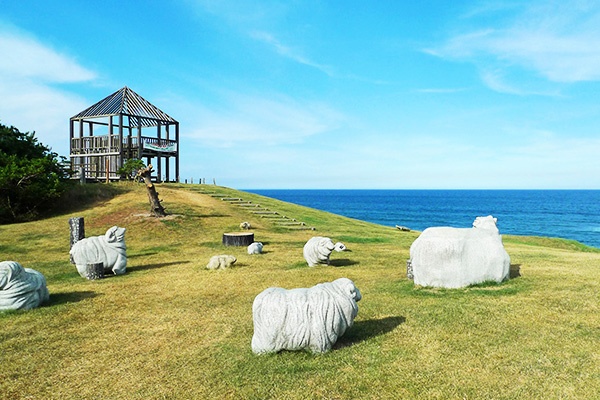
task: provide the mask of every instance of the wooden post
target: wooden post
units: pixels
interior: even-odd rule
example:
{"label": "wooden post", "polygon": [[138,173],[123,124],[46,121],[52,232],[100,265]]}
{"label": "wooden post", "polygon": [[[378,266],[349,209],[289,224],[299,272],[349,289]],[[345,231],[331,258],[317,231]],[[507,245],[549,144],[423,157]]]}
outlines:
{"label": "wooden post", "polygon": [[175,127],[175,138],[176,146],[175,167],[175,178],[177,183],[179,183],[180,179],[179,166],[179,146],[180,148],[179,141],[179,124],[180,123],[176,122]]}
{"label": "wooden post", "polygon": [[104,264],[101,262],[97,263],[86,264],[85,275],[88,280],[93,280],[100,279],[104,278]]}
{"label": "wooden post", "polygon": [[[160,152],[157,152],[157,182],[159,183],[161,182],[162,172],[162,168],[161,157]],[[159,120],[157,123],[157,132],[158,144],[159,148],[162,144],[161,129],[161,124]]]}
{"label": "wooden post", "polygon": [[224,233],[222,240],[223,245],[228,246],[247,246],[254,242],[254,232],[234,232],[232,233]]}
{"label": "wooden post", "polygon": [[105,165],[106,181],[107,185],[109,182],[109,177],[110,159],[109,161],[110,156],[106,156],[105,159]]}
{"label": "wooden post", "polygon": [[153,171],[153,167],[150,163],[146,168],[139,170],[137,176],[142,178],[146,184],[148,195],[149,200],[151,208],[150,209],[151,214],[157,217],[163,217],[167,215],[163,207],[153,184],[151,180],[151,174]]}
{"label": "wooden post", "polygon": [[[70,233],[70,248],[72,248],[75,243],[85,238],[84,219],[83,217],[74,217],[69,219]],[[74,261],[71,255],[70,262],[74,265]]]}

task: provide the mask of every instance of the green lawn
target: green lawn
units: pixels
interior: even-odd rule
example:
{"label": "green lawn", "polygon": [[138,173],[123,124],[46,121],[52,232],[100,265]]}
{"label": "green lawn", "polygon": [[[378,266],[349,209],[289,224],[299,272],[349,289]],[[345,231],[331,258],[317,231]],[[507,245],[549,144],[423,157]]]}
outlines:
{"label": "green lawn", "polygon": [[[213,185],[156,185],[170,218],[162,220],[148,217],[148,201],[143,185],[120,184],[110,186],[110,195],[92,206],[36,222],[0,226],[0,260],[15,260],[46,275],[51,300],[44,306],[30,311],[0,313],[0,397],[8,399],[308,399],[313,398],[336,399],[594,399],[600,392],[600,252],[569,240],[505,236],[504,241],[512,263],[512,279],[499,285],[483,285],[457,290],[421,289],[405,278],[409,247],[419,233],[401,231]],[[352,279],[363,295],[355,325],[341,338],[331,352],[321,355],[295,351],[257,357],[251,350],[253,297],[268,287],[306,287],[343,277]],[[128,274],[96,281],[83,280],[69,261],[69,217],[84,216],[86,236],[101,235],[114,224],[127,228]],[[293,230],[277,226],[245,209],[200,192],[211,191],[250,201],[306,223],[317,230]],[[302,245],[316,234],[344,242],[350,251],[332,254],[332,266],[308,267],[302,257]],[[250,221],[256,240],[264,243],[264,255],[247,256],[245,247],[225,247],[220,243],[223,232],[238,231],[241,221]],[[231,270],[211,271],[204,269],[211,255],[232,253],[239,260]]]}

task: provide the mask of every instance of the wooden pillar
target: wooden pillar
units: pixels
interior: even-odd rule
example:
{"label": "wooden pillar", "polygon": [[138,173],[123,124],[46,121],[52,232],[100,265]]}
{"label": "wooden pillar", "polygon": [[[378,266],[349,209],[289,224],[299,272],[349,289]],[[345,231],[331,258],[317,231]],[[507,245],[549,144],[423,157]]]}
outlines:
{"label": "wooden pillar", "polygon": [[[165,158],[165,168],[166,178],[166,182],[170,182],[170,157],[167,155]],[[166,139],[168,144],[170,144],[169,128],[169,124],[168,123],[165,127],[166,133]]]}
{"label": "wooden pillar", "polygon": [[142,134],[142,129],[141,125],[139,126],[138,127],[137,139],[138,141],[138,153],[136,158],[140,159],[142,158],[143,150],[143,146],[141,132]]}
{"label": "wooden pillar", "polygon": [[180,149],[179,142],[179,124],[177,121],[175,124],[175,137],[176,145],[175,166],[175,178],[177,183],[181,182],[180,181],[179,166],[179,147]]}
{"label": "wooden pillar", "polygon": [[[85,238],[84,217],[74,217],[69,219],[70,233],[70,248],[72,248],[75,243]],[[74,261],[71,255],[70,262],[74,265]]]}
{"label": "wooden pillar", "polygon": [[82,156],[78,159],[80,159],[80,165],[83,170],[83,174],[87,176],[87,172],[85,166],[85,162],[86,158],[83,155],[84,153],[83,148],[84,150],[83,139],[83,119],[79,118],[79,146],[80,154],[82,154]]}
{"label": "wooden pillar", "polygon": [[[69,128],[69,149],[70,147],[69,154],[70,156],[74,154],[73,149],[74,128],[74,123],[73,119],[70,119]],[[75,166],[73,165],[75,161],[73,157],[69,157],[69,159],[71,163],[71,167],[74,171]]]}
{"label": "wooden pillar", "polygon": [[132,158],[132,134],[131,117],[128,117],[128,128],[127,147],[126,151],[127,153],[127,158],[130,159]]}
{"label": "wooden pillar", "polygon": [[123,114],[119,114],[119,127],[118,148],[118,153],[116,161],[115,170],[116,171],[122,167],[123,165]]}
{"label": "wooden pillar", "polygon": [[[160,153],[158,153],[157,156],[157,182],[159,183],[161,182],[162,172],[162,166]],[[157,127],[157,133],[158,143],[159,147],[162,143],[161,142],[161,126],[160,122],[158,122]]]}

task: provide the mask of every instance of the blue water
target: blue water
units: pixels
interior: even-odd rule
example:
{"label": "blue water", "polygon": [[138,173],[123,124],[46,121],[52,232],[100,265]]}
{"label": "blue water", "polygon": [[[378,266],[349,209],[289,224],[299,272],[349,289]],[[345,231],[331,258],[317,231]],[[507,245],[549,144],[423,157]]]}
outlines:
{"label": "blue water", "polygon": [[594,190],[271,190],[258,190],[252,189],[246,191],[321,210],[357,219],[393,227],[397,225],[405,226],[411,229],[421,231],[430,226],[470,227],[476,216],[492,215],[498,218],[498,226],[501,233],[519,235],[557,237],[575,240],[588,245],[600,248],[600,190]]}

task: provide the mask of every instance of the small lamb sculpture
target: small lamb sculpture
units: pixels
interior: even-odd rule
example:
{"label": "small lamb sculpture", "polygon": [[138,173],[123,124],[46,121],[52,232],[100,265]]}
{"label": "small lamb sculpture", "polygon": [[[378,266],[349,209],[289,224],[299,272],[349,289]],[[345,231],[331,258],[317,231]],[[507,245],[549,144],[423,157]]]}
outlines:
{"label": "small lamb sculpture", "polygon": [[471,228],[432,227],[424,230],[410,247],[410,266],[416,285],[449,288],[460,288],[486,281],[501,282],[509,277],[510,269],[510,258],[503,245],[502,238],[496,225],[497,219],[491,216],[476,218]]}
{"label": "small lamb sculpture", "polygon": [[78,272],[84,278],[87,276],[86,269],[87,264],[99,263],[102,262],[106,273],[111,271],[116,275],[120,275],[125,273],[127,264],[126,247],[124,236],[127,229],[116,226],[113,226],[106,231],[105,235],[85,238],[75,243],[70,251]]}
{"label": "small lamb sculpture", "polygon": [[43,303],[49,300],[49,294],[45,277],[38,271],[28,268],[23,268],[18,262],[12,261],[4,261],[0,263],[0,311],[11,310],[26,310],[38,307]]}
{"label": "small lamb sculpture", "polygon": [[308,240],[303,249],[303,254],[305,259],[310,267],[316,266],[319,264],[325,264],[329,265],[330,261],[329,257],[333,250],[340,252],[346,250],[346,246],[340,242],[334,243],[330,238],[317,236]]}
{"label": "small lamb sculpture", "polygon": [[360,291],[350,279],[341,278],[331,282],[322,283],[309,288],[299,288],[288,290],[282,288],[272,287],[265,290],[257,295],[253,303],[253,314],[254,332],[251,343],[252,351],[257,354],[271,353],[283,350],[308,350],[314,353],[321,353],[329,351],[337,340],[341,336],[351,327],[358,312],[357,302],[362,298]]}
{"label": "small lamb sculpture", "polygon": [[244,230],[248,230],[251,229],[251,224],[248,222],[244,222],[240,223],[240,229]]}
{"label": "small lamb sculpture", "polygon": [[253,242],[247,247],[247,251],[249,255],[256,254],[261,254],[263,249],[263,244],[260,242]]}
{"label": "small lamb sculpture", "polygon": [[219,269],[223,269],[231,267],[237,260],[233,255],[216,255],[211,257],[208,264],[206,265],[206,269],[213,270]]}

